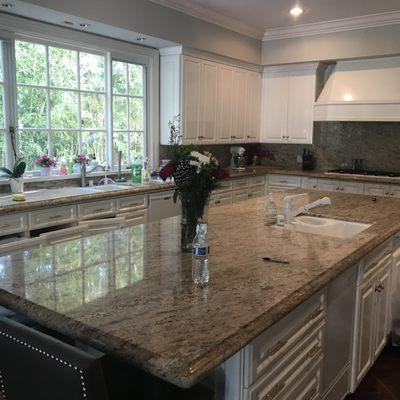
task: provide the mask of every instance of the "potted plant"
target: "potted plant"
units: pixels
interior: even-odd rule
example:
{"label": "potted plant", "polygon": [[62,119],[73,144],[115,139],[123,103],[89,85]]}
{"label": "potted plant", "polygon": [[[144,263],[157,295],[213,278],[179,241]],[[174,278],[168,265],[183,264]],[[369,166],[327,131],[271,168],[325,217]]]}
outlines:
{"label": "potted plant", "polygon": [[182,207],[181,232],[181,247],[183,251],[192,251],[192,244],[196,231],[196,226],[198,222],[203,216],[205,208],[209,200],[212,191],[218,187],[218,180],[230,176],[226,171],[219,167],[218,162],[215,156],[208,152],[199,152],[195,146],[185,146],[175,145],[173,157],[169,163],[161,169],[159,175],[165,181],[168,177],[173,177],[176,187],[174,194],[175,203],[178,197],[181,201]]}
{"label": "potted plant", "polygon": [[20,158],[15,161],[12,171],[5,167],[0,167],[0,172],[5,176],[9,178],[11,191],[13,194],[18,193],[23,193],[24,182],[23,175],[26,169],[26,163]]}
{"label": "potted plant", "polygon": [[72,160],[73,164],[73,172],[76,173],[81,173],[82,167],[88,165],[90,162],[90,160],[86,155],[82,154],[78,154],[80,155],[76,155]]}
{"label": "potted plant", "polygon": [[52,158],[50,157],[48,153],[46,153],[41,156],[35,159],[35,165],[39,167],[41,176],[49,176],[51,167],[55,167],[56,165],[56,161]]}

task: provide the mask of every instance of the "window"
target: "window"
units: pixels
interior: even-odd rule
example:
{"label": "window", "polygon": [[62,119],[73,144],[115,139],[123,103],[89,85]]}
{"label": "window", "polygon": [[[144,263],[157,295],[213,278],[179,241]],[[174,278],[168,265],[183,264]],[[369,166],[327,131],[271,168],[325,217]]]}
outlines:
{"label": "window", "polygon": [[100,163],[106,162],[106,130],[105,126],[106,112],[106,57],[103,55],[18,40],[15,43],[15,49],[18,115],[17,120],[20,154],[26,160],[28,169],[34,169],[34,158],[46,152],[59,159],[69,160],[75,155],[79,153],[95,155]]}
{"label": "window", "polygon": [[145,70],[143,66],[135,64],[118,61],[112,61],[112,77],[113,103],[112,107],[114,148],[122,152],[122,163],[129,165],[135,157],[143,158],[145,155],[145,120],[144,116],[145,110],[144,94],[145,86]]}
{"label": "window", "polygon": [[[9,18],[0,14],[0,47],[0,166],[12,167],[14,156],[10,132],[15,130],[16,156],[24,157],[29,171],[35,170],[34,159],[46,152],[57,159],[58,167],[63,160],[70,164],[75,154],[95,155],[98,161],[103,165],[115,168],[117,158],[116,149],[123,152],[123,165],[129,165],[134,157],[149,157],[157,163],[158,145],[158,101],[147,98],[148,86],[152,93],[158,93],[158,52],[155,50],[102,37],[98,37],[30,20],[30,37],[26,36],[26,20],[18,17]],[[147,110],[152,111],[152,118],[148,116]],[[148,130],[156,132],[149,137]],[[59,173],[56,167],[51,174]],[[40,175],[37,170],[33,175]]]}

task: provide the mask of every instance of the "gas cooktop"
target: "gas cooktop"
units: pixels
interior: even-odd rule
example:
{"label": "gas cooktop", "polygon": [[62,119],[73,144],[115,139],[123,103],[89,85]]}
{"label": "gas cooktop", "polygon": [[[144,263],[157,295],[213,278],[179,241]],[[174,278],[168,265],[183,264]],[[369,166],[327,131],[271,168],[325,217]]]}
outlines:
{"label": "gas cooktop", "polygon": [[345,174],[358,175],[369,176],[390,177],[400,177],[400,172],[377,171],[356,170],[350,169],[333,169],[335,170],[330,170],[326,172],[328,173]]}

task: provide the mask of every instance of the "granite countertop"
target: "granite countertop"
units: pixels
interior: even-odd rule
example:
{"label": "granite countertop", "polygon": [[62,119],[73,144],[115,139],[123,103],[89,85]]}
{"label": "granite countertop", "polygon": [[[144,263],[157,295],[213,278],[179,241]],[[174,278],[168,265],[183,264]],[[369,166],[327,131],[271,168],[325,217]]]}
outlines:
{"label": "granite countertop", "polygon": [[[264,222],[264,199],[258,198],[209,210],[209,235],[211,247],[209,262],[210,282],[207,287],[197,287],[191,281],[191,255],[180,253],[180,221],[177,217],[53,245],[44,245],[0,257],[0,304],[101,350],[115,355],[159,377],[182,387],[189,387],[211,372],[218,365],[327,284],[332,279],[355,263],[367,253],[400,230],[400,199],[379,198],[374,203],[369,196],[320,192],[309,192],[310,201],[325,195],[331,196],[333,205],[314,209],[312,214],[374,224],[349,240],[297,232],[272,226],[266,226]],[[266,263],[261,259],[265,256],[289,259],[290,265]],[[280,204],[285,193],[274,193],[275,201]]]}

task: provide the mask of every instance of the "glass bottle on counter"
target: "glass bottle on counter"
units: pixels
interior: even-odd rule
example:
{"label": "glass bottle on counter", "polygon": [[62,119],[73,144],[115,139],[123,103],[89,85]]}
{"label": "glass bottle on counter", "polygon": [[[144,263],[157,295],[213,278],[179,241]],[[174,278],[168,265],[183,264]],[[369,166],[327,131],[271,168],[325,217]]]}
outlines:
{"label": "glass bottle on counter", "polygon": [[148,159],[147,157],[143,163],[143,169],[141,173],[142,173],[142,183],[150,183],[151,179],[151,175],[150,170],[148,164]]}
{"label": "glass bottle on counter", "polygon": [[135,157],[135,158],[132,164],[132,183],[142,183],[142,161]]}
{"label": "glass bottle on counter", "polygon": [[209,244],[207,236],[207,222],[202,221],[197,224],[196,231],[196,235],[193,241],[192,248],[192,278],[195,284],[200,285],[207,285],[209,281],[208,259],[209,253]]}
{"label": "glass bottle on counter", "polygon": [[272,193],[268,193],[267,197],[265,214],[266,220],[266,224],[268,225],[272,225],[276,223],[277,217],[277,208],[275,203],[273,202],[272,197]]}

